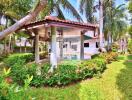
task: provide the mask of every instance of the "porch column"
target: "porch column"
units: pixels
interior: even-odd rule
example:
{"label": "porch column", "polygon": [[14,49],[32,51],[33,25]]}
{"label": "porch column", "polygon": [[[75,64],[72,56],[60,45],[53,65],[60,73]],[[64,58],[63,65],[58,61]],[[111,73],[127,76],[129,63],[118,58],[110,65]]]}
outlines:
{"label": "porch column", "polygon": [[57,61],[56,48],[56,27],[55,26],[51,26],[51,48],[50,61],[51,67],[50,72],[53,72],[54,68],[58,67],[57,66]]}
{"label": "porch column", "polygon": [[63,30],[61,30],[60,35],[60,58],[63,59]]}
{"label": "porch column", "polygon": [[35,62],[38,63],[39,63],[40,58],[39,57],[39,34],[36,34],[35,37]]}
{"label": "porch column", "polygon": [[84,32],[81,31],[81,36],[80,40],[81,38],[80,43],[80,59],[83,60],[84,58]]}

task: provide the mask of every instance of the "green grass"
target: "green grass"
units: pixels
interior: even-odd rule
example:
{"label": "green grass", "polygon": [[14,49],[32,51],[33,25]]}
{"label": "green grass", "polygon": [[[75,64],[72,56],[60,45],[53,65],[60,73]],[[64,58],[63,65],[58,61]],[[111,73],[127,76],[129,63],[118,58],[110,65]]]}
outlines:
{"label": "green grass", "polygon": [[47,87],[35,88],[31,88],[31,90],[27,92],[31,95],[31,96],[36,98],[36,100],[132,100],[132,62],[124,62],[129,59],[129,60],[132,59],[132,56],[124,57],[126,56],[120,56],[118,61],[111,64],[107,65],[107,69],[105,71],[102,75],[102,78],[96,79],[98,78],[89,79],[76,84],[61,88],[51,88]]}

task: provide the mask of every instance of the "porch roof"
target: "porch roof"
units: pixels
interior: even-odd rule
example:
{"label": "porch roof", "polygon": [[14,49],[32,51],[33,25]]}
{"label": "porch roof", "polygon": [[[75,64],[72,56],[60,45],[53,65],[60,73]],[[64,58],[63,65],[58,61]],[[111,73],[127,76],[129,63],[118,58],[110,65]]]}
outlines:
{"label": "porch roof", "polygon": [[88,30],[96,30],[94,29],[98,28],[98,24],[84,23],[77,22],[68,20],[63,20],[56,18],[58,17],[46,16],[44,20],[39,21],[35,22],[25,25],[22,27],[20,28],[23,29],[28,29],[39,28],[41,26],[47,26],[45,27],[53,26],[62,27],[73,28],[77,28],[85,30],[85,29]]}

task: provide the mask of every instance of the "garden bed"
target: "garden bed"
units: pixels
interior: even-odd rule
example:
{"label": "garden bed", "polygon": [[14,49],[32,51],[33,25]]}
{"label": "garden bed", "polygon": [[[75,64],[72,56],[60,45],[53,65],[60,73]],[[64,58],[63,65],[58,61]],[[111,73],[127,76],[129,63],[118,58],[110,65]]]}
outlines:
{"label": "garden bed", "polygon": [[[16,82],[21,85],[24,84],[24,80],[26,79],[27,75],[33,76],[33,78],[30,84],[30,85],[35,87],[44,86],[49,86],[54,87],[59,86],[65,86],[71,84],[73,84],[79,81],[87,79],[90,79],[96,76],[97,77],[101,77],[101,73],[106,69],[106,64],[116,60],[117,54],[113,52],[109,53],[105,53],[98,55],[96,55],[93,59],[89,60],[79,61],[73,60],[75,61],[64,61],[59,64],[57,68],[58,69],[55,69],[53,73],[49,73],[50,65],[49,63],[40,65],[39,66],[33,63],[33,64],[26,63],[32,61],[32,55],[30,54],[24,54],[26,55],[18,54],[12,55],[5,59],[6,63],[8,66],[11,65],[11,71],[10,75],[14,82]],[[38,75],[38,67],[39,69],[39,73],[41,73],[42,74]]]}

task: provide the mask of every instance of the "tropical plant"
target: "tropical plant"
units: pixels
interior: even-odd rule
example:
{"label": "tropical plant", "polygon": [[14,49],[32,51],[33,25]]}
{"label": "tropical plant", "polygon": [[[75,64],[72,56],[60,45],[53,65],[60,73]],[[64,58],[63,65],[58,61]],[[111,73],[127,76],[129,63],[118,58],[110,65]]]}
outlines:
{"label": "tropical plant", "polygon": [[125,11],[125,7],[124,9],[123,5],[118,5],[120,6],[115,7],[113,2],[111,2],[111,6],[110,6],[105,9],[104,18],[104,28],[105,38],[107,39],[108,45],[108,50],[109,50],[112,43],[112,41],[118,40],[124,33],[125,35],[125,32],[126,24],[124,20],[125,16],[124,13],[121,13]]}
{"label": "tropical plant", "polygon": [[95,0],[80,0],[80,10],[81,14],[84,14],[87,20],[87,22],[92,22],[90,23],[94,22],[94,15],[93,17],[94,10],[94,4]]}
{"label": "tropical plant", "polygon": [[27,77],[24,81],[24,85],[23,87],[19,86],[14,83],[13,85],[12,80],[9,76],[9,75],[11,71],[11,69],[6,70],[5,68],[3,72],[0,76],[0,100],[19,100],[23,99],[28,100],[33,98],[27,94],[27,91],[29,87],[29,85],[33,78],[33,76],[30,77],[28,74]]}

